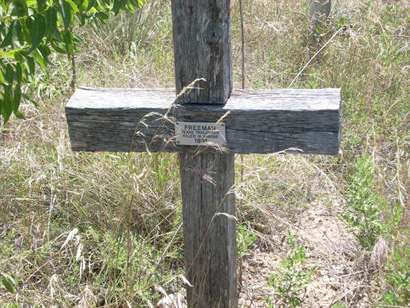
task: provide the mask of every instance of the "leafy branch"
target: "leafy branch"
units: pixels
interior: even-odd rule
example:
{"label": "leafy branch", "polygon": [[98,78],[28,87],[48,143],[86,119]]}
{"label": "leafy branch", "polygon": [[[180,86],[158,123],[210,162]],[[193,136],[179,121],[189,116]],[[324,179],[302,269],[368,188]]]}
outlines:
{"label": "leafy branch", "polygon": [[74,35],[73,28],[77,25],[83,26],[90,23],[103,22],[112,14],[117,14],[123,10],[133,12],[141,7],[145,0],[0,0],[0,115],[6,123],[12,114],[20,118],[24,115],[18,110],[21,102],[30,98],[22,90],[22,85],[30,84],[39,68],[46,72],[49,55],[54,52],[65,54],[72,58],[79,38]]}

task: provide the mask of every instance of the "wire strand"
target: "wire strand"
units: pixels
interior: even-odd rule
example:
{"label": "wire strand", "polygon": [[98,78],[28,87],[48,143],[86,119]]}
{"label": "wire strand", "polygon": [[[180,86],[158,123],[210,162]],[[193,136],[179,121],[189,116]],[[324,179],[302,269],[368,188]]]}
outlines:
{"label": "wire strand", "polygon": [[242,85],[241,83],[242,89],[245,89],[245,48],[244,29],[244,23],[243,4],[243,0],[239,0],[240,17],[241,31],[241,77]]}

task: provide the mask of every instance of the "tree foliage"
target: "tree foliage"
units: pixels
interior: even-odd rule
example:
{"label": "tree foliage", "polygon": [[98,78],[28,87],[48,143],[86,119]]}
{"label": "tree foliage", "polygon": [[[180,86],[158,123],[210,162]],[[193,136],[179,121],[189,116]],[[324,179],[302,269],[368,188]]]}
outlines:
{"label": "tree foliage", "polygon": [[74,53],[76,43],[80,40],[74,35],[73,28],[77,25],[83,25],[94,22],[104,22],[112,14],[117,14],[122,10],[134,11],[142,6],[144,0],[0,0],[0,119],[2,116],[6,123],[13,113],[18,117],[22,117],[19,107],[22,101],[29,98],[22,89],[24,85],[29,84],[38,69],[46,71],[49,55],[54,52],[71,55]]}

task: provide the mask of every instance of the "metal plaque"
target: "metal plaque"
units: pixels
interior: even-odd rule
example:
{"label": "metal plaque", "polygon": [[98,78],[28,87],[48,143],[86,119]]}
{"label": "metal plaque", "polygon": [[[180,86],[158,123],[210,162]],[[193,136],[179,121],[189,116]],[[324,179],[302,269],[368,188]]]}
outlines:
{"label": "metal plaque", "polygon": [[202,146],[206,145],[211,146],[226,146],[226,129],[224,123],[191,122],[176,122],[175,124],[176,144],[179,145]]}

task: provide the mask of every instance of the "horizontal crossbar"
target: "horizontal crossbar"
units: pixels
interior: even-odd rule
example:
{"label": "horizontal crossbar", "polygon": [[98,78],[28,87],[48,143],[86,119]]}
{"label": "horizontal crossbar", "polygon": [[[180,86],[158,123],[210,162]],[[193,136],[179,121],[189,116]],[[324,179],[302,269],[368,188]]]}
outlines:
{"label": "horizontal crossbar", "polygon": [[174,122],[215,122],[222,121],[226,127],[227,151],[235,153],[272,153],[289,150],[310,154],[338,154],[340,139],[340,113],[341,95],[339,89],[319,89],[315,90],[297,89],[283,89],[264,91],[235,91],[226,105],[200,105],[196,104],[180,105],[173,104],[175,97],[175,91],[164,89],[101,89],[79,88],[74,94],[66,106],[66,113],[72,149],[76,151],[143,152],[176,152],[192,149],[192,146],[176,146]]}

